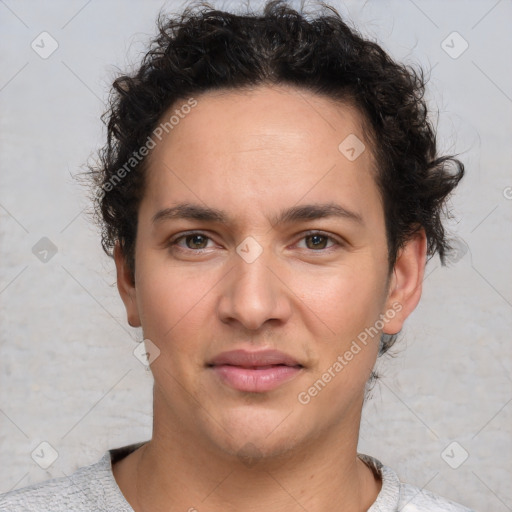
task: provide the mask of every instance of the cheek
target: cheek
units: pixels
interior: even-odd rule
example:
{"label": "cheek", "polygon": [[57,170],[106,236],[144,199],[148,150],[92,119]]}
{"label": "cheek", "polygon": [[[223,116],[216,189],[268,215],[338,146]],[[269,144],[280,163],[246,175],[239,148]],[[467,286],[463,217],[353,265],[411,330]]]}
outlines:
{"label": "cheek", "polygon": [[[361,257],[356,265],[354,259],[351,265],[339,265],[335,268],[314,268],[304,272],[297,271],[292,273],[290,287],[298,298],[297,307],[304,312],[304,318],[311,317],[311,326],[318,324],[313,330],[314,334],[332,337],[341,342],[349,338],[357,336],[361,330],[374,324],[381,312],[386,297],[383,279],[374,266],[362,264],[365,258]],[[308,309],[310,313],[306,315]]]}
{"label": "cheek", "polygon": [[305,386],[301,391],[311,398],[316,396],[315,403],[321,407],[332,408],[334,414],[343,410],[354,397],[359,398],[375,364],[380,340],[380,331],[374,329],[385,302],[385,286],[379,273],[374,266],[362,264],[364,260],[362,254],[358,264],[342,266],[323,272],[296,274],[294,285],[302,301],[296,306],[302,310],[301,322],[307,326],[309,342],[313,352],[317,355],[315,364]]}
{"label": "cheek", "polygon": [[184,345],[185,349],[193,344],[193,338],[187,337],[187,343],[181,342],[188,333],[193,333],[200,329],[202,316],[206,314],[204,310],[208,301],[208,292],[214,288],[216,280],[209,272],[201,271],[197,268],[184,269],[149,259],[141,265],[140,271],[143,277],[137,285],[137,297],[145,337],[151,339],[158,345],[164,347],[174,343]]}
{"label": "cheek", "polygon": [[380,338],[380,331],[374,327],[379,318],[385,298],[384,287],[376,274],[369,271],[360,273],[354,267],[324,276],[297,276],[296,286],[301,286],[301,293],[303,319],[309,317],[309,341],[317,358],[308,377],[296,396],[300,404],[311,403],[334,421],[339,421],[351,404],[361,399],[366,383],[376,362]]}

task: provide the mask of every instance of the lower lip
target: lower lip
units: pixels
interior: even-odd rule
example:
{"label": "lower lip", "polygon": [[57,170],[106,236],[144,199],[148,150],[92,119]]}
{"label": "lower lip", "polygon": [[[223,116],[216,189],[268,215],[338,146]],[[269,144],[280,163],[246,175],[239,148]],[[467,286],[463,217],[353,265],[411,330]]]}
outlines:
{"label": "lower lip", "polygon": [[281,365],[277,365],[266,368],[258,369],[252,369],[229,365],[212,366],[212,369],[226,384],[239,391],[252,392],[264,392],[272,390],[295,377],[300,371],[302,367],[296,367]]}

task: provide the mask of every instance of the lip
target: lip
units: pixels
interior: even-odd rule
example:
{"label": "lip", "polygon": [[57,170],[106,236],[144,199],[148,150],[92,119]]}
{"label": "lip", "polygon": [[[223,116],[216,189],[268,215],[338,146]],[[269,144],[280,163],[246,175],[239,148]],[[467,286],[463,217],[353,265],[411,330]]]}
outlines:
{"label": "lip", "polygon": [[222,382],[231,387],[240,391],[261,393],[272,390],[296,377],[304,367],[296,359],[282,352],[275,350],[250,351],[244,350],[234,350],[227,352],[221,353],[210,361],[207,365]]}

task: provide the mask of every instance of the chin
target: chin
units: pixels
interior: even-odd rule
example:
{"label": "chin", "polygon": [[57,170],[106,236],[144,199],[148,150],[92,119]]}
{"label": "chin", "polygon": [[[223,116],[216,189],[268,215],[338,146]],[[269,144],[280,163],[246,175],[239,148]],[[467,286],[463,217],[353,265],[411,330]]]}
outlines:
{"label": "chin", "polygon": [[254,435],[249,437],[245,436],[239,436],[229,439],[227,444],[220,446],[224,453],[231,457],[235,457],[248,466],[252,466],[259,462],[268,462],[281,460],[288,455],[293,454],[300,441],[292,439],[287,436],[282,436],[272,439]]}
{"label": "chin", "polygon": [[209,432],[205,434],[221,451],[230,456],[235,456],[245,462],[251,464],[258,460],[270,459],[282,456],[294,449],[301,443],[301,439],[306,437],[304,430],[304,422],[301,422],[303,429],[298,428],[297,419],[290,411],[274,410],[258,411],[248,407],[228,412],[215,424],[206,426]]}

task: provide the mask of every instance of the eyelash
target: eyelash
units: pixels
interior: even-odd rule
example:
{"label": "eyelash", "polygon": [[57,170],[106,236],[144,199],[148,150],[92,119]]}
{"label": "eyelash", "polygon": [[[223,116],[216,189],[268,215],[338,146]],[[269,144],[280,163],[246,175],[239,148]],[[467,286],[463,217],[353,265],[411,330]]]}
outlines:
{"label": "eyelash", "polygon": [[[180,240],[196,235],[200,235],[208,240],[212,240],[211,237],[200,231],[192,231],[183,233],[176,237],[171,238],[167,245],[170,248],[176,248],[181,251],[188,252],[202,253],[208,250],[206,249],[194,249],[184,248],[177,245]],[[315,249],[305,249],[314,253],[330,253],[336,246],[341,247],[344,245],[341,241],[332,236],[322,232],[313,230],[304,233],[300,239],[301,241],[309,237],[317,235],[325,238],[329,241],[334,242],[333,246],[327,248],[315,250]]]}

